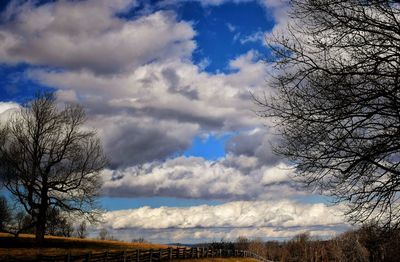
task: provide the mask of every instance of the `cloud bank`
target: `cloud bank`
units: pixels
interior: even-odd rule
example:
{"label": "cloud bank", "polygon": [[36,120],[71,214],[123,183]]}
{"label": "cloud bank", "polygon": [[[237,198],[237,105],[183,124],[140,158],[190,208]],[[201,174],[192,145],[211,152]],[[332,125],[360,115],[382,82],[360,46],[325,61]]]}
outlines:
{"label": "cloud bank", "polygon": [[164,207],[156,208],[144,207],[136,209],[107,212],[104,216],[105,223],[101,226],[125,240],[142,237],[148,240],[156,240],[165,243],[172,243],[176,242],[193,243],[204,241],[234,240],[240,236],[253,237],[260,237],[265,240],[291,238],[298,234],[305,232],[318,236],[331,237],[348,229],[349,225],[344,222],[342,210],[339,206],[327,206],[323,204],[304,204],[292,201],[237,201],[215,206],[204,205],[184,208]]}
{"label": "cloud bank", "polygon": [[236,156],[230,154],[214,162],[200,157],[177,157],[161,162],[154,162],[118,170],[105,170],[104,175],[103,195],[118,197],[138,197],[163,196],[183,198],[204,199],[237,200],[272,199],[280,198],[284,193],[286,197],[292,197],[306,193],[296,189],[295,183],[291,180],[290,176],[293,171],[290,167],[282,163],[272,166],[258,165],[257,158],[242,155]]}
{"label": "cloud bank", "polygon": [[115,229],[126,228],[133,228],[156,229],[179,228],[249,228],[266,227],[285,228],[298,227],[321,226],[332,226],[344,223],[342,215],[338,208],[333,207],[329,207],[321,203],[315,204],[310,204],[298,203],[290,201],[237,201],[215,206],[204,205],[184,208],[166,207],[155,208],[145,207],[136,209],[107,212],[104,216],[105,226]]}

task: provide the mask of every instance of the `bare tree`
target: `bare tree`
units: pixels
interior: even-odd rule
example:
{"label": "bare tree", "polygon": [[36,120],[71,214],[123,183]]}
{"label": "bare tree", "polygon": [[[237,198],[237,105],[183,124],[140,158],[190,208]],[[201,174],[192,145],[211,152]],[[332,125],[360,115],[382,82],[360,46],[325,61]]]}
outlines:
{"label": "bare tree", "polygon": [[235,249],[240,250],[248,250],[249,248],[250,241],[247,237],[243,236],[239,236],[236,240],[234,244],[235,245]]}
{"label": "bare tree", "polygon": [[64,214],[59,211],[59,209],[55,208],[50,208],[47,212],[46,234],[52,235],[55,236],[59,236],[70,237],[72,234],[74,229],[72,224],[71,219]]}
{"label": "bare tree", "polygon": [[37,241],[42,242],[46,231],[47,213],[51,206],[65,212],[77,212],[91,220],[95,219],[96,198],[100,185],[99,173],[105,166],[107,162],[102,150],[101,144],[94,131],[85,129],[81,126],[85,123],[85,114],[82,106],[70,104],[59,109],[53,94],[41,94],[21,108],[0,130],[0,175],[6,188],[18,201],[32,218],[30,226],[35,227]]}
{"label": "bare tree", "polygon": [[99,239],[101,240],[105,240],[107,239],[109,234],[106,228],[102,228],[99,233]]}
{"label": "bare tree", "polygon": [[344,201],[349,204],[348,214],[351,221],[365,221],[375,216],[385,226],[397,226],[400,221],[400,78],[400,10],[399,1],[389,0],[323,0],[319,1],[307,0],[290,0],[290,22],[285,32],[275,34],[268,38],[275,68],[271,82],[274,91],[264,97],[257,97],[256,101],[262,106],[260,112],[263,116],[274,118],[277,130],[282,134],[282,144],[276,147],[276,151],[289,159],[296,166],[297,178],[312,190],[318,189],[323,193],[332,195],[337,202]]}
{"label": "bare tree", "polygon": [[77,237],[82,239],[86,238],[87,234],[87,225],[85,221],[82,221],[78,226],[76,230],[77,236]]}
{"label": "bare tree", "polygon": [[5,231],[7,231],[7,224],[10,223],[11,219],[11,211],[6,198],[4,196],[0,196],[0,232]]}

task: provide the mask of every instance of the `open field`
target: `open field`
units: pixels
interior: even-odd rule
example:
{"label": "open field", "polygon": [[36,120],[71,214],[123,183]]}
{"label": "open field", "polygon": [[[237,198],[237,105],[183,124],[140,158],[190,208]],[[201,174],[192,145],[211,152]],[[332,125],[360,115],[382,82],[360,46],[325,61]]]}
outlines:
{"label": "open field", "polygon": [[258,261],[254,258],[267,262],[268,261],[253,253],[247,251],[207,247],[191,247],[193,248],[144,243],[130,243],[115,241],[108,241],[85,239],[69,238],[46,236],[44,244],[40,247],[36,246],[34,236],[32,235],[22,235],[17,238],[11,235],[5,234],[0,234],[0,261],[20,261],[24,260],[29,261],[101,261],[135,261],[139,262],[168,261],[217,262],[253,262]]}
{"label": "open field", "polygon": [[174,262],[259,262],[259,261],[253,258],[205,258],[201,259],[192,259],[178,260],[174,260]]}
{"label": "open field", "polygon": [[95,252],[113,251],[131,249],[164,249],[169,247],[167,245],[144,243],[132,243],[117,241],[107,241],[91,239],[68,238],[51,236],[46,236],[43,247],[37,247],[35,243],[34,235],[26,234],[22,234],[17,238],[9,234],[4,233],[0,233],[0,258],[8,254],[9,255],[17,257],[28,256],[34,256],[39,253],[49,255],[58,255],[70,253],[73,254],[82,254],[90,252],[97,253]]}

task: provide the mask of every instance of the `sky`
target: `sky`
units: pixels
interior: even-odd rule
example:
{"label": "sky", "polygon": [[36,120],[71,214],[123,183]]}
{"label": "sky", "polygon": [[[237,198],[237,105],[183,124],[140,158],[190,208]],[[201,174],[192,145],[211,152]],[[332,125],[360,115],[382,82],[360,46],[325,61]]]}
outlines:
{"label": "sky", "polygon": [[268,119],[259,117],[252,96],[273,92],[267,85],[272,66],[265,61],[270,54],[265,42],[270,34],[284,32],[288,20],[286,2],[281,0],[171,0],[149,1],[142,0],[20,1],[0,1],[0,120],[5,121],[10,112],[29,99],[38,90],[54,90],[58,103],[81,103],[89,116],[86,126],[96,129],[111,163],[101,174],[104,183],[101,192],[100,202],[105,211],[103,224],[89,228],[94,237],[103,226],[115,237],[124,240],[143,238],[151,242],[166,243],[196,243],[208,241],[233,240],[240,236],[266,239],[289,239],[304,231],[321,238],[333,236],[350,228],[342,216],[342,208],[331,204],[328,198],[304,190],[294,180],[294,170],[290,162],[274,154],[271,146],[277,144],[279,137]]}

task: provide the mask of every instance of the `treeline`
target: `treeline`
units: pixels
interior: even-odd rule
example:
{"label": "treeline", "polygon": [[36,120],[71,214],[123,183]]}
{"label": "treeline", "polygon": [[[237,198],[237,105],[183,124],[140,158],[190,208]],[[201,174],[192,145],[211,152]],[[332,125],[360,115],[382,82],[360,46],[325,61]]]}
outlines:
{"label": "treeline", "polygon": [[[25,233],[30,234],[34,234],[36,230],[32,216],[20,209],[15,209],[10,205],[5,197],[0,196],[0,232],[5,232],[16,235]],[[53,208],[48,208],[46,215],[47,219],[46,224],[46,234],[49,235],[56,236],[85,238],[87,235],[87,226],[85,221],[82,222],[74,226],[71,218],[61,213],[59,209]]]}
{"label": "treeline", "polygon": [[400,229],[391,230],[383,229],[373,223],[362,227],[360,229],[346,232],[330,240],[323,240],[312,237],[307,233],[298,235],[287,241],[269,241],[265,242],[260,239],[255,239],[251,240],[245,237],[239,237],[235,242],[225,242],[223,241],[210,244],[212,248],[219,249],[228,249],[247,250],[263,257],[269,260],[285,262],[303,262],[307,261],[314,262],[396,262],[400,261]]}

